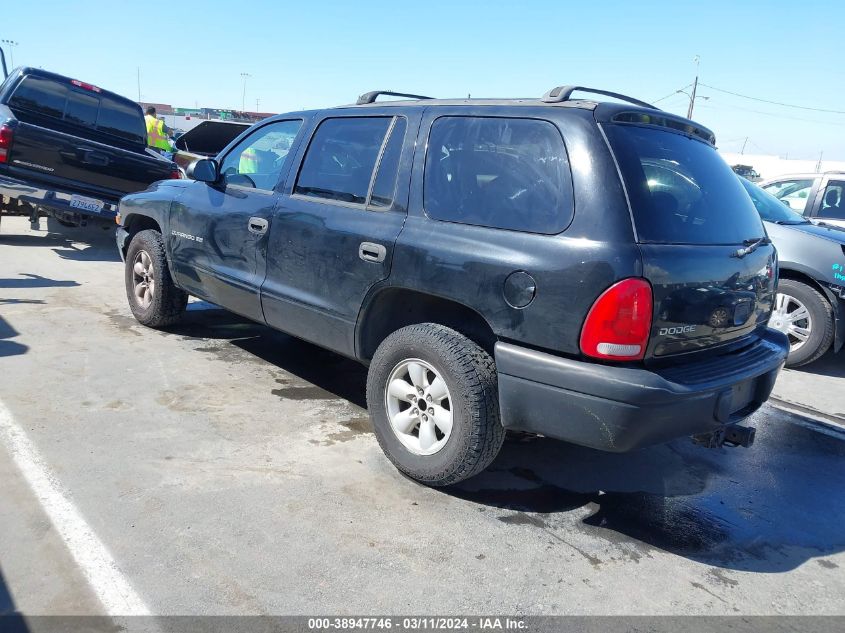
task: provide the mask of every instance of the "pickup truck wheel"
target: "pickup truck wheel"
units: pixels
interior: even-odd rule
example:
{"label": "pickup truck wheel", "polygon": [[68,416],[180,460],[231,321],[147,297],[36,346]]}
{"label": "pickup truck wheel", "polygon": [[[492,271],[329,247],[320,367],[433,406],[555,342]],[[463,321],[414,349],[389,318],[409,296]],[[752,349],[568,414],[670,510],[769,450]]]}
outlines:
{"label": "pickup truck wheel", "polygon": [[132,313],[141,324],[154,328],[165,327],[178,321],[186,308],[189,295],[174,285],[166,260],[163,241],[160,232],[153,230],[145,230],[139,232],[133,237],[127,250],[125,269],[125,279],[127,296]]}
{"label": "pickup truck wheel", "polygon": [[786,363],[786,367],[796,367],[813,362],[825,353],[830,347],[834,337],[834,321],[831,304],[814,288],[801,282],[790,279],[782,279],[779,284],[775,305],[768,326],[785,333],[789,337],[790,351]]}
{"label": "pickup truck wheel", "polygon": [[430,323],[405,327],[389,335],[378,348],[370,364],[367,383],[367,401],[376,436],[383,451],[398,469],[413,479],[430,486],[445,486],[472,477],[488,466],[498,454],[506,435],[499,418],[497,380],[494,362],[490,355],[468,338],[445,326]]}

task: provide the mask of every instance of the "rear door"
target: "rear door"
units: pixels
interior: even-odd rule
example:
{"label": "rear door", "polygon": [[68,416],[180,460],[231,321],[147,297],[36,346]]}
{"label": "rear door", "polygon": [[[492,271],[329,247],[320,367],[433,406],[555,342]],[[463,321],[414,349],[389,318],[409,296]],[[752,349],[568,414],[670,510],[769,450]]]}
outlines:
{"label": "rear door", "polygon": [[145,133],[140,107],[105,93],[98,88],[70,80],[58,79],[30,75],[24,77],[9,97],[8,106],[18,120],[8,163],[15,174],[59,187],[71,185],[72,190],[115,201],[124,194],[144,189],[150,182],[167,177],[171,163],[145,154]]}
{"label": "rear door", "polygon": [[736,176],[718,155],[713,146],[688,134],[657,125],[609,122],[604,127],[625,182],[646,277],[652,285],[654,298],[654,319],[647,356],[665,356],[722,345],[746,336],[767,323],[772,307],[776,267],[774,247],[767,242],[766,233],[755,207]]}
{"label": "rear door", "polygon": [[267,242],[274,210],[279,198],[277,186],[287,170],[290,151],[295,145],[302,119],[272,121],[255,129],[227,152],[220,160],[221,180],[217,183],[191,182],[179,196],[171,208],[168,239],[174,276],[178,284],[189,292],[256,321],[264,321],[259,296],[260,284],[265,272]]}
{"label": "rear door", "polygon": [[262,303],[267,323],[294,335],[348,355],[354,355],[354,327],[364,298],[371,287],[389,275],[395,241],[405,221],[413,143],[406,142],[406,138],[413,138],[419,123],[418,115],[381,112],[366,116],[330,116],[319,121],[302,158],[298,159],[296,179],[291,181],[274,216],[268,251],[267,275],[262,288]]}

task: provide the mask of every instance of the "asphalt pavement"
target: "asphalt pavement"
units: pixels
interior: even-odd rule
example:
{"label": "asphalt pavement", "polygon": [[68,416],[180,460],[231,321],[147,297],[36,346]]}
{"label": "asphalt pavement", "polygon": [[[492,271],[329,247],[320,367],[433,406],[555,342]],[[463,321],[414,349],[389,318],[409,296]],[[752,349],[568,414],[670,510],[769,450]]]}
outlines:
{"label": "asphalt pavement", "polygon": [[185,321],[164,333],[144,328],[133,320],[124,295],[123,272],[110,231],[96,227],[31,231],[25,218],[4,217],[0,229],[0,546],[0,613],[95,614],[124,611],[163,614],[408,614],[845,614],[845,435],[835,426],[845,418],[845,354],[781,375],[776,402],[765,405],[749,422],[759,430],[752,449],[703,449],[686,440],[622,455],[606,454],[541,438],[508,441],[489,471],[450,489],[428,489],[401,476],[380,453],[364,407],[365,369],[354,362],[197,301],[191,303]]}

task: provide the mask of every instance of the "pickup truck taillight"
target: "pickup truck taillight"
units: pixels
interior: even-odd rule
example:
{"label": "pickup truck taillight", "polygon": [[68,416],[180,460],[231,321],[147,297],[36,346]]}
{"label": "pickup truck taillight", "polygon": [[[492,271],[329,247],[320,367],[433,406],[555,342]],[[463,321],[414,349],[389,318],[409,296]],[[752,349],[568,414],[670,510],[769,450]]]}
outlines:
{"label": "pickup truck taillight", "polygon": [[181,179],[182,177],[181,171],[177,168],[170,171],[169,179]]}
{"label": "pickup truck taillight", "polygon": [[602,293],[590,309],[581,332],[580,345],[583,354],[599,359],[620,361],[639,360],[644,357],[652,322],[653,302],[652,288],[647,280],[639,278],[629,278],[616,283]]}
{"label": "pickup truck taillight", "polygon": [[10,126],[3,124],[5,125],[0,125],[0,163],[5,163],[7,162],[13,139],[13,130]]}

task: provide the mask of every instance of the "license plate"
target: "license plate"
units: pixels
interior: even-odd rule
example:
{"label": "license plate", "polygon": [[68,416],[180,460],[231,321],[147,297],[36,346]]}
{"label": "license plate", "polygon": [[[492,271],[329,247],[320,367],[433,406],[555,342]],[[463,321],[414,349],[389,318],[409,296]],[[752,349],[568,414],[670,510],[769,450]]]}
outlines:
{"label": "license plate", "polygon": [[70,207],[92,212],[100,212],[104,206],[104,202],[96,199],[76,195],[72,195],[69,205]]}
{"label": "license plate", "polygon": [[755,380],[747,380],[733,387],[731,405],[731,413],[736,413],[748,406],[751,402],[753,398],[755,390]]}

